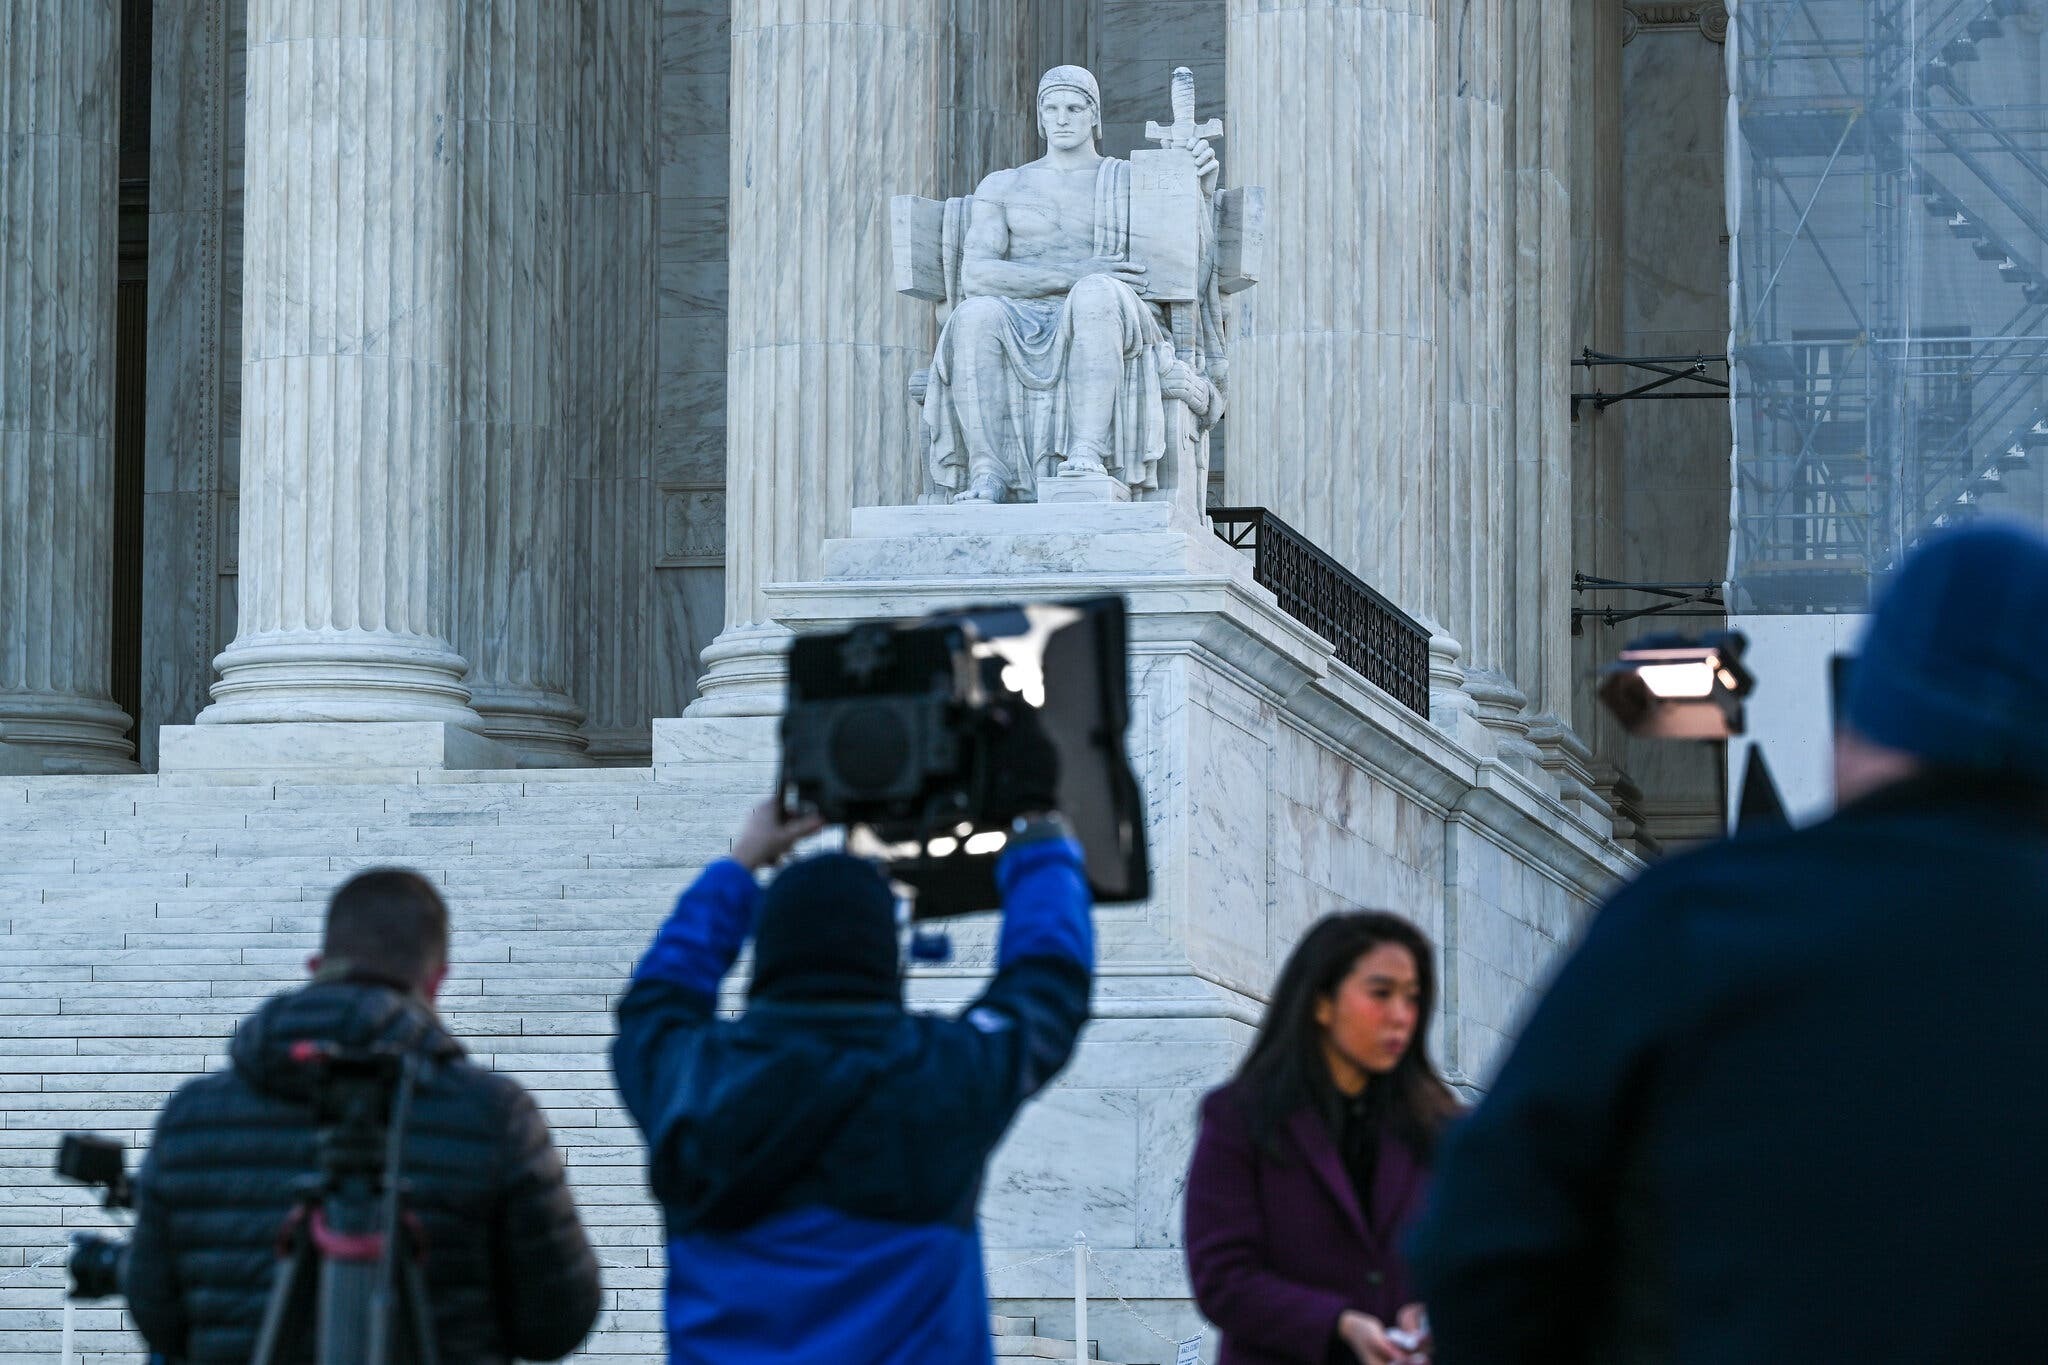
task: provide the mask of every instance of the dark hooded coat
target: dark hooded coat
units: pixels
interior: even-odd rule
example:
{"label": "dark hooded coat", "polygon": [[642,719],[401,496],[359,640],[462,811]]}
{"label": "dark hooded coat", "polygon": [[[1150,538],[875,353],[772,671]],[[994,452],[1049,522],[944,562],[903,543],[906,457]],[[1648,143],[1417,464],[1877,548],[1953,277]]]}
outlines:
{"label": "dark hooded coat", "polygon": [[581,1343],[600,1310],[599,1275],[546,1126],[533,1100],[517,1082],[472,1064],[421,998],[377,983],[321,983],[273,997],[236,1030],[229,1069],[188,1082],[166,1103],[137,1183],[136,1223],[123,1286],[136,1323],[156,1352],[191,1365],[249,1361],[273,1281],[278,1232],[294,1205],[298,1184],[317,1170],[311,1070],[291,1057],[294,1043],[317,1040],[353,1049],[387,1046],[410,1050],[423,1059],[401,1155],[409,1209],[423,1225],[427,1244],[426,1280],[441,1357],[448,1365],[560,1358]]}

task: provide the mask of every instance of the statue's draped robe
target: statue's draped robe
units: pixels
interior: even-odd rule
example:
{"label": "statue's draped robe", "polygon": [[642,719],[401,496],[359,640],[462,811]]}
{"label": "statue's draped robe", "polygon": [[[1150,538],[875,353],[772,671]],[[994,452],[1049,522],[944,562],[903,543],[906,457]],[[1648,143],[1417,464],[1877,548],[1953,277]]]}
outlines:
{"label": "statue's draped robe", "polygon": [[[1135,491],[1156,488],[1166,433],[1159,378],[1161,365],[1172,358],[1173,348],[1157,312],[1128,285],[1109,276],[1091,276],[1066,296],[1026,299],[980,296],[961,300],[942,329],[923,407],[923,421],[931,433],[931,475],[940,488],[957,489],[984,472],[998,477],[1014,496],[1035,497],[1037,478],[1052,475],[1073,446],[1067,373],[1077,297],[1112,304],[1113,326],[1120,330],[1122,363],[1108,448],[1099,452],[1107,469]],[[1107,157],[1100,163],[1095,188],[1094,255],[1111,260],[1128,257],[1130,162]]]}

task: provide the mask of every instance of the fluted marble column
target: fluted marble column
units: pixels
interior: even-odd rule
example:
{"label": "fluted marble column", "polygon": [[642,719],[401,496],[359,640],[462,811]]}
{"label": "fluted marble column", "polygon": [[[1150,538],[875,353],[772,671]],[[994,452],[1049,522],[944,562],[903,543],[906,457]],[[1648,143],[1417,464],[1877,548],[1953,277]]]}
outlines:
{"label": "fluted marble column", "polygon": [[452,446],[454,147],[449,121],[457,0],[410,0],[402,4],[308,4],[298,0],[251,0],[249,12],[238,637],[217,661],[223,675],[200,722],[425,721],[481,728],[462,682],[466,662],[452,646],[449,584]]}
{"label": "fluted marble column", "polygon": [[1431,575],[1424,495],[1437,454],[1435,410],[1438,365],[1436,228],[1437,6],[1428,0],[1317,0],[1281,7],[1264,0],[1230,0],[1227,56],[1229,127],[1225,165],[1232,182],[1266,187],[1267,276],[1237,305],[1245,311],[1233,341],[1227,501],[1268,507],[1408,611],[1424,614]]}
{"label": "fluted marble column", "polygon": [[935,335],[931,306],[892,292],[887,205],[890,194],[936,195],[940,187],[942,90],[937,66],[950,0],[736,0],[732,23],[726,630],[704,653],[708,668],[691,715],[764,714],[780,707],[770,658],[776,634],[761,590],[772,582],[816,577],[825,540],[846,533],[852,507],[913,503],[920,486],[918,416],[907,395],[910,374],[929,362]]}
{"label": "fluted marble column", "polygon": [[1509,421],[1508,291],[1513,285],[1506,217],[1511,185],[1506,134],[1505,46],[1514,39],[1507,0],[1459,0],[1442,36],[1444,207],[1443,338],[1445,386],[1441,402],[1446,461],[1436,509],[1442,621],[1461,645],[1464,689],[1497,742],[1522,744],[1526,697],[1509,676],[1509,584],[1512,560],[1513,459]]}
{"label": "fluted marble column", "polygon": [[1573,640],[1569,631],[1573,564],[1572,457],[1568,393],[1573,320],[1571,205],[1573,0],[1512,0],[1513,40],[1509,45],[1509,118],[1512,179],[1510,239],[1514,250],[1510,354],[1513,529],[1507,616],[1510,647],[1506,672],[1528,693],[1529,737],[1561,794],[1594,817],[1604,815],[1605,804],[1593,789],[1589,750],[1572,726]]}
{"label": "fluted marble column", "polygon": [[1019,165],[1037,156],[1034,101],[1037,72],[1030,70],[1037,36],[1032,0],[948,0],[949,18],[938,66],[945,93],[943,136],[948,158],[941,170],[944,194],[970,195],[981,179],[995,170]]}
{"label": "fluted marble column", "polygon": [[455,67],[458,192],[454,229],[457,294],[454,382],[456,645],[471,666],[466,683],[486,734],[542,762],[583,762],[582,709],[569,697],[569,494],[564,407],[566,344],[564,252],[569,197],[567,112],[577,6],[556,0],[458,0],[460,45]]}
{"label": "fluted marble column", "polygon": [[[1573,0],[1571,167],[1571,213],[1573,232],[1573,344],[1609,354],[1621,354],[1623,333],[1622,80],[1623,15],[1616,0]],[[1574,569],[1594,575],[1624,579],[1622,408],[1602,413],[1587,404],[1571,426],[1573,465]],[[1635,837],[1641,793],[1622,767],[1626,744],[1623,729],[1597,700],[1597,677],[1617,639],[1616,633],[1590,624],[1574,645],[1571,718],[1592,751],[1591,769],[1596,791],[1612,813],[1616,839]],[[1584,371],[1574,371],[1574,388],[1589,388]]]}
{"label": "fluted marble column", "polygon": [[118,172],[119,18],[116,0],[10,0],[0,8],[0,743],[18,752],[0,757],[10,768],[79,771],[132,770],[129,719],[110,699],[114,325]]}
{"label": "fluted marble column", "polygon": [[1065,64],[1080,65],[1093,70],[1098,66],[1097,30],[1100,19],[1096,0],[1029,0],[1031,55],[1025,66],[1034,86],[1037,77],[1052,67]]}
{"label": "fluted marble column", "polygon": [[579,6],[571,206],[570,468],[576,561],[571,583],[576,696],[587,710],[584,729],[590,757],[603,764],[645,763],[650,745],[654,498],[649,459],[655,439],[657,184],[657,9],[638,0],[589,0]]}

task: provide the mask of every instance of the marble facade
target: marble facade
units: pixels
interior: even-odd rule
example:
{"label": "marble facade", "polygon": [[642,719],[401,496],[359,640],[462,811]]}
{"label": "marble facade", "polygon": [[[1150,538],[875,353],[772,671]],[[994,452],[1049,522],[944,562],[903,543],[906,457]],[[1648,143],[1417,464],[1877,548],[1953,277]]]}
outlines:
{"label": "marble facade", "polygon": [[[1057,1330],[1065,1269],[1024,1260],[1087,1227],[1119,1289],[1163,1325],[1194,1326],[1181,1277],[1176,1205],[1194,1098],[1241,1057],[1273,969],[1314,914],[1353,901],[1408,910],[1444,945],[1446,991],[1435,1043],[1462,1083],[1481,1087],[1531,987],[1644,835],[1691,831],[1716,779],[1683,756],[1629,744],[1592,707],[1587,681],[1614,635],[1570,633],[1569,575],[1700,578],[1725,506],[1725,444],[1661,404],[1569,420],[1565,360],[1579,349],[1712,349],[1719,289],[1718,49],[1699,29],[1629,29],[1615,0],[489,0],[311,6],[291,0],[154,0],[139,710],[132,750],[107,670],[113,333],[96,330],[112,258],[37,230],[54,213],[111,233],[115,0],[17,0],[0,21],[0,182],[32,191],[0,204],[0,774],[136,767],[214,796],[246,782],[493,782],[492,770],[602,765],[671,795],[768,783],[782,646],[792,629],[1011,594],[1122,590],[1134,602],[1138,764],[1152,805],[1161,890],[1148,905],[1104,911],[1104,1004],[1070,1075],[1029,1114],[999,1159],[986,1211],[994,1292]],[[1179,66],[1226,128],[1223,186],[1266,189],[1265,277],[1226,302],[1231,409],[1209,435],[1209,501],[1267,506],[1433,630],[1430,718],[1393,706],[1250,580],[1247,560],[1159,505],[924,507],[923,434],[908,388],[939,342],[932,305],[895,292],[889,199],[945,200],[1030,157],[1037,74],[1070,63],[1098,74],[1105,154],[1142,149]],[[919,974],[920,1001],[963,999],[979,978],[986,926],[969,926],[956,965]],[[1094,1325],[1113,1356],[1156,1360],[1160,1346],[1113,1311]],[[717,843],[723,795],[689,835]]]}

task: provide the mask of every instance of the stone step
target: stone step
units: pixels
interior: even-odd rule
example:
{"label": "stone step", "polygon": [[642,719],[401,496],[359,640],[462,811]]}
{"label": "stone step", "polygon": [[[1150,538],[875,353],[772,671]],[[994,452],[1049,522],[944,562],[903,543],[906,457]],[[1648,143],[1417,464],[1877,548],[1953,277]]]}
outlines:
{"label": "stone step", "polygon": [[[997,1335],[993,1338],[996,1362],[1013,1361],[1017,1362],[1074,1361],[1076,1357],[1075,1342],[1035,1336]],[[1091,1338],[1086,1361],[1101,1362],[1099,1342]],[[1101,1365],[1115,1365],[1112,1361]]]}

